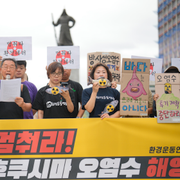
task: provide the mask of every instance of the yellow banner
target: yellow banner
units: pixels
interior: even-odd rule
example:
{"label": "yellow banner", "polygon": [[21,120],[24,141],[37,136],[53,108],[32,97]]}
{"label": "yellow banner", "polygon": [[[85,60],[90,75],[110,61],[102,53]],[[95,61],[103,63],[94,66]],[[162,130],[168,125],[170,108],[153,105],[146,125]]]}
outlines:
{"label": "yellow banner", "polygon": [[158,124],[156,118],[118,118],[110,119],[91,118],[87,119],[58,119],[26,120],[0,120],[0,176],[2,180],[9,179],[96,179],[124,179],[128,178],[135,179],[156,179],[180,178],[180,124]]}

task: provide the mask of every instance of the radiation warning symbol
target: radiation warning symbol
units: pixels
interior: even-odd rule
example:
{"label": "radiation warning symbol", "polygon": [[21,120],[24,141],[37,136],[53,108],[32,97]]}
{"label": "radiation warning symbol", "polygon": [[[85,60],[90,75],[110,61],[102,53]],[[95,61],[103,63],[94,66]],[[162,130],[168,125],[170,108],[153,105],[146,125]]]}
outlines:
{"label": "radiation warning symbol", "polygon": [[105,86],[106,84],[106,80],[104,79],[100,79],[99,82],[100,87],[101,86]]}
{"label": "radiation warning symbol", "polygon": [[53,87],[51,91],[53,95],[57,95],[59,92],[59,88],[55,87]]}
{"label": "radiation warning symbol", "polygon": [[7,52],[12,56],[18,56],[22,53],[23,49],[23,47],[21,43],[17,41],[13,41],[9,43],[7,47]]}
{"label": "radiation warning symbol", "polygon": [[166,94],[171,94],[172,92],[172,87],[170,83],[165,83],[164,87],[165,93]]}
{"label": "radiation warning symbol", "polygon": [[69,63],[71,59],[71,56],[69,52],[65,50],[63,50],[59,51],[56,55],[56,61],[62,63],[60,64],[65,65]]}
{"label": "radiation warning symbol", "polygon": [[108,112],[113,112],[114,110],[114,106],[110,104],[110,106],[109,104],[106,108]]}

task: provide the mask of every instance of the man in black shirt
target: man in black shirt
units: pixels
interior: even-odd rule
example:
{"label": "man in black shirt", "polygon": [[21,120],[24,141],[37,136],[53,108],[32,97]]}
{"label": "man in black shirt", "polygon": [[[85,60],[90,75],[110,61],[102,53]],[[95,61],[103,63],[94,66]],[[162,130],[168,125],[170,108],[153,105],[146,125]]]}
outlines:
{"label": "man in black shirt", "polygon": [[61,85],[65,85],[68,84],[66,85],[70,84],[75,96],[75,109],[72,116],[75,118],[75,117],[80,118],[83,116],[84,112],[84,110],[82,110],[81,105],[79,109],[78,106],[79,108],[79,103],[81,103],[81,98],[83,89],[81,85],[77,82],[73,81],[69,79],[71,73],[71,69],[64,69],[64,73],[61,81]]}

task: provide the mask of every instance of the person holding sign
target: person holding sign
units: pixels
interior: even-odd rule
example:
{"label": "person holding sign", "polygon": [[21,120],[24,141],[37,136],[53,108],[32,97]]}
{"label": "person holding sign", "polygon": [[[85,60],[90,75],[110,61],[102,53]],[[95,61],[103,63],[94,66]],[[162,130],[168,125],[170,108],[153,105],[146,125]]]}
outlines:
{"label": "person holding sign", "polygon": [[[180,73],[179,69],[175,66],[171,66],[167,68],[164,72],[165,73],[174,73],[172,74],[176,73]],[[159,98],[159,94],[155,93],[157,94],[154,94],[153,99],[153,115],[156,116],[157,116],[156,103],[157,99]],[[172,92],[172,90],[171,92],[169,88],[169,90],[167,89],[166,88],[165,94],[171,94]]]}
{"label": "person holding sign", "polygon": [[[101,63],[97,63],[93,68],[90,74],[90,77],[92,81],[93,85],[93,87],[83,90],[82,97],[82,109],[86,110],[90,113],[90,117],[101,117],[101,119],[107,118],[109,117],[113,118],[117,118],[120,117],[119,103],[120,97],[120,92],[115,89],[111,88],[112,75],[108,68],[106,64]],[[108,108],[108,106],[110,107],[110,104],[113,108]]]}
{"label": "person holding sign", "polygon": [[[28,112],[30,111],[32,106],[30,96],[27,88],[25,85],[21,85],[21,97],[17,97],[15,98],[15,102],[0,102],[0,119],[23,119],[23,112]],[[1,63],[1,68],[0,68],[3,80],[10,79],[15,79],[15,74],[17,67],[17,62],[14,60],[16,59],[6,58],[8,59],[3,59]]]}
{"label": "person holding sign", "polygon": [[47,75],[50,80],[48,84],[40,89],[37,94],[33,104],[33,108],[34,110],[38,110],[38,117],[39,119],[48,118],[71,118],[74,110],[74,104],[75,100],[73,91],[68,87],[61,86],[61,82],[64,71],[64,69],[61,63],[57,62],[53,62],[48,66],[47,71]]}

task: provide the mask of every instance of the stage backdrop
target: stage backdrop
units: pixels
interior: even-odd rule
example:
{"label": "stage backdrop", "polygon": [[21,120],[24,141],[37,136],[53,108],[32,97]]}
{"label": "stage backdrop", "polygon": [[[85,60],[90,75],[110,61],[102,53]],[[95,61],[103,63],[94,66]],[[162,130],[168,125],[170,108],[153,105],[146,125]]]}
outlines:
{"label": "stage backdrop", "polygon": [[90,118],[88,119],[64,119],[30,120],[0,120],[0,180],[6,180],[19,179],[23,180],[30,179],[36,180],[37,179],[88,179],[167,179],[180,179],[180,124],[158,124],[156,118],[118,118],[110,119]]}

